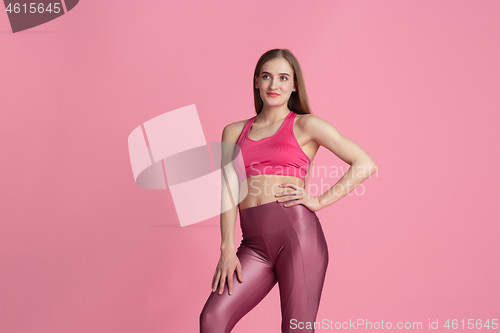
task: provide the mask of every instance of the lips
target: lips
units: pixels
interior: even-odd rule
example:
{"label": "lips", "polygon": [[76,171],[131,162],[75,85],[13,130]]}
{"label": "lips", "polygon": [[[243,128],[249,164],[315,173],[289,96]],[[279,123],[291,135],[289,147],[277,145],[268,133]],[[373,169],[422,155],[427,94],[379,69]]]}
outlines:
{"label": "lips", "polygon": [[275,97],[280,95],[279,94],[273,93],[269,93],[267,94],[271,97]]}

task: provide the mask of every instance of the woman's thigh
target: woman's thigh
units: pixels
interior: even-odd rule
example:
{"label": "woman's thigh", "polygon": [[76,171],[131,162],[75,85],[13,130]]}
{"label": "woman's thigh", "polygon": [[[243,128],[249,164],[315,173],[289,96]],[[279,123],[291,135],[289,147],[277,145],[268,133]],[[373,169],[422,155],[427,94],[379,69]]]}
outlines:
{"label": "woman's thigh", "polygon": [[291,321],[298,322],[315,322],[318,310],[322,291],[329,258],[327,244],[319,221],[316,216],[310,216],[314,221],[286,229],[286,242],[276,261],[276,270],[280,292],[282,316],[282,332],[312,332],[315,330],[292,330]]}
{"label": "woman's thigh", "polygon": [[224,290],[222,294],[218,294],[219,289],[211,293],[200,315],[200,333],[218,333],[229,332],[243,316],[256,306],[270,291],[277,282],[273,264],[249,247],[241,245],[236,252],[242,267],[243,282],[239,282],[235,272],[231,278],[233,279],[233,292],[229,296],[227,281],[224,286]]}

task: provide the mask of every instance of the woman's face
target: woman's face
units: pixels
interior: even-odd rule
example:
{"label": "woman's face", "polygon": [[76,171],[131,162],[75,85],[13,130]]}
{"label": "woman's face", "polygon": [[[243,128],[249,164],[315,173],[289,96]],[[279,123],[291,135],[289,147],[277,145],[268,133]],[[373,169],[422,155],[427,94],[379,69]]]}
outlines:
{"label": "woman's face", "polygon": [[295,87],[293,80],[294,74],[291,65],[283,58],[275,58],[264,63],[260,71],[260,76],[255,78],[256,86],[260,92],[260,96],[264,104],[275,106],[288,103],[288,99],[290,98],[291,94]]}

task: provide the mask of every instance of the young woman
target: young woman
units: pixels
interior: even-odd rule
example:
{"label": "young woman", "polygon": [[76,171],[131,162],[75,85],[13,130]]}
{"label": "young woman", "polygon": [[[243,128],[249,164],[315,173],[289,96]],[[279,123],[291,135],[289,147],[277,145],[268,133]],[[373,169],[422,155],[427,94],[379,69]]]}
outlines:
{"label": "young woman", "polygon": [[[236,144],[242,153],[248,193],[238,206],[243,237],[241,245],[235,250],[234,233],[237,214],[236,207],[224,211],[221,215],[221,254],[212,282],[212,291],[200,315],[200,333],[229,333],[239,320],[262,300],[278,282],[279,287],[282,317],[281,332],[313,332],[329,258],[327,244],[316,212],[334,203],[346,195],[377,170],[377,166],[367,153],[353,142],[339,133],[331,124],[317,116],[311,114],[306,93],[303,76],[298,62],[288,49],[273,49],[262,55],[256,66],[254,74],[254,101],[257,115],[247,120],[231,123],[223,129],[222,142]],[[305,191],[305,182],[309,175],[311,163],[320,145],[326,148],[351,166],[341,179],[325,193],[315,196]],[[226,173],[224,177],[228,193],[235,190],[234,174]],[[223,161],[228,162],[233,155],[223,151]]]}

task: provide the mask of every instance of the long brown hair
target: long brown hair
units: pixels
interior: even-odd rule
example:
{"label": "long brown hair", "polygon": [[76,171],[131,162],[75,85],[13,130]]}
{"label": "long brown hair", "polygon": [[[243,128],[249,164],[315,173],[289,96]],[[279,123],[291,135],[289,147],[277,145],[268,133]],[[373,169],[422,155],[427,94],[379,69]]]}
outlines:
{"label": "long brown hair", "polygon": [[259,90],[255,86],[255,77],[259,77],[262,66],[268,61],[272,59],[281,57],[288,61],[294,72],[294,80],[297,84],[297,91],[293,91],[288,101],[288,108],[292,111],[298,114],[312,114],[309,104],[304,82],[304,78],[298,61],[294,55],[287,49],[272,49],[263,54],[258,61],[254,73],[252,84],[253,88],[255,109],[257,114],[259,114],[263,107],[263,102],[260,96]]}

